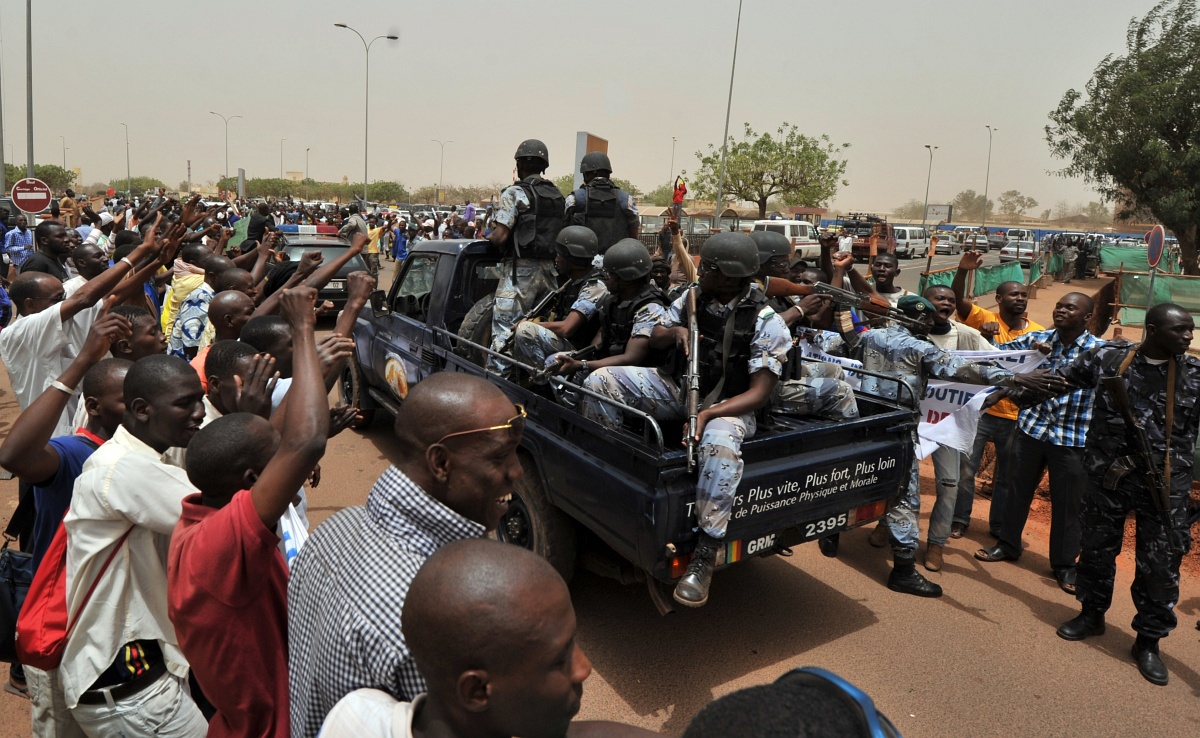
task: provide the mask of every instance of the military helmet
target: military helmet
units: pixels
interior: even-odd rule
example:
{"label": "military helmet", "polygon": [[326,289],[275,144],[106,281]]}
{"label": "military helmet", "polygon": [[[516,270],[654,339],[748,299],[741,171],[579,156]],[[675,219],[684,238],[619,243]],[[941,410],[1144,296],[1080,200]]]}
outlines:
{"label": "military helmet", "polygon": [[518,147],[513,159],[532,158],[536,158],[542,161],[544,169],[549,167],[548,149],[542,141],[535,139],[529,139],[522,142]]}
{"label": "military helmet", "polygon": [[606,154],[602,152],[591,152],[584,155],[581,160],[580,171],[584,175],[592,172],[603,171],[611,174],[612,168],[610,161]]}
{"label": "military helmet", "polygon": [[790,258],[792,251],[792,244],[786,236],[776,231],[764,230],[751,231],[750,236],[753,240],[758,250],[760,265],[775,257]]}
{"label": "military helmet", "polygon": [[740,232],[720,232],[713,235],[705,241],[701,249],[701,262],[712,262],[724,276],[732,278],[745,278],[755,276],[759,267],[759,252],[754,240],[749,236]]}
{"label": "military helmet", "polygon": [[589,227],[578,225],[569,225],[560,230],[555,242],[568,261],[581,264],[590,264],[598,252],[598,241],[595,233]]}
{"label": "military helmet", "polygon": [[604,254],[603,261],[603,268],[607,271],[615,274],[618,278],[629,281],[642,278],[650,273],[652,266],[652,260],[646,247],[639,239],[625,238],[612,245]]}

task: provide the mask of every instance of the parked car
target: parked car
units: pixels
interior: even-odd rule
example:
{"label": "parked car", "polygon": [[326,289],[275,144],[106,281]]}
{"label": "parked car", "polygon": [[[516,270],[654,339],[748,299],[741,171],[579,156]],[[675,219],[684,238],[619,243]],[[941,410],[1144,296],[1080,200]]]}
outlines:
{"label": "parked car", "polygon": [[1023,241],[1011,241],[1000,250],[999,259],[1001,263],[1006,263],[1015,261],[1019,261],[1023,266],[1027,266],[1041,255],[1041,250],[1039,245],[1034,241]]}
{"label": "parked car", "polygon": [[796,220],[755,220],[751,230],[758,231],[773,231],[784,235],[792,243],[795,256],[807,259],[816,259],[820,257],[820,249],[818,241],[819,234],[815,226],[806,221]]}
{"label": "parked car", "polygon": [[958,242],[954,234],[941,234],[935,248],[935,254],[960,254],[963,249],[963,245]]}
{"label": "parked car", "polygon": [[905,257],[910,259],[928,257],[930,246],[929,235],[925,228],[917,226],[896,226],[894,230],[896,242],[895,252],[897,257]]}
{"label": "parked car", "polygon": [[986,235],[977,234],[972,236],[967,237],[962,245],[963,250],[972,250],[984,253],[990,250],[990,244]]}
{"label": "parked car", "polygon": [[986,236],[989,251],[990,250],[998,250],[1003,248],[1011,240],[1032,240],[1030,239],[1012,239],[1003,233],[993,233]]}

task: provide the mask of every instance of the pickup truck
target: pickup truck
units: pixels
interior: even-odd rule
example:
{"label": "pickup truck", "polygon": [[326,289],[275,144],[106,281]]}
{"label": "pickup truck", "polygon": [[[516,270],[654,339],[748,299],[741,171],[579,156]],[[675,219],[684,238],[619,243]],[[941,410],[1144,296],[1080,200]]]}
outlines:
{"label": "pickup truck", "polygon": [[[661,613],[671,611],[670,587],[685,571],[695,544],[694,475],[688,473],[680,423],[674,428],[632,408],[624,408],[627,429],[612,432],[556,400],[548,385],[510,380],[484,369],[490,334],[490,300],[498,279],[499,252],[486,240],[423,241],[411,250],[387,293],[376,292],[354,327],[356,350],[339,381],[342,399],[370,416],[380,409],[394,415],[412,386],[436,371],[462,371],[488,378],[528,412],[520,453],[525,472],[496,537],[542,554],[569,580],[576,564],[630,583],[644,581]],[[857,398],[862,417],[849,423],[775,415],[743,447],[745,467],[719,563],[723,568],[748,558],[790,553],[791,545],[822,538],[825,555],[836,555],[837,533],[878,519],[906,479],[913,456],[911,433],[917,419],[911,410],[864,393]],[[552,377],[549,381],[561,394],[587,394],[583,386]],[[508,360],[522,377],[531,377],[539,367],[527,367]]]}

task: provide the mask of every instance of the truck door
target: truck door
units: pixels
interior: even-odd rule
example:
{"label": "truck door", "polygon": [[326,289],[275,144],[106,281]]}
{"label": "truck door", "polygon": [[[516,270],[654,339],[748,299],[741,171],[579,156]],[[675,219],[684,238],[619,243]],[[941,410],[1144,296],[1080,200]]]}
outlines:
{"label": "truck door", "polygon": [[410,387],[431,371],[431,362],[423,360],[428,335],[426,325],[435,276],[440,255],[435,253],[420,253],[411,255],[389,296],[390,313],[382,319],[387,329],[377,331],[370,350],[372,366],[377,375],[384,378],[391,394],[398,400],[404,400]]}

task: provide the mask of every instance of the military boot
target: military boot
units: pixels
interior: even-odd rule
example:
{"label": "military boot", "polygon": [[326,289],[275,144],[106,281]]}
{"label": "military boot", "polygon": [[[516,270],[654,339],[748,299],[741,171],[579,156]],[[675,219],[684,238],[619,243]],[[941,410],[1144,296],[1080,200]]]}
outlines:
{"label": "military boot", "polygon": [[1160,658],[1158,646],[1159,639],[1145,636],[1138,634],[1131,650],[1132,655],[1142,676],[1148,681],[1159,686],[1167,686],[1169,677],[1167,668]]}
{"label": "military boot", "polygon": [[893,568],[888,581],[888,588],[897,592],[923,597],[940,597],[943,589],[938,585],[929,581],[915,569],[915,560],[913,552],[907,551],[902,554],[893,554],[894,561]]}
{"label": "military boot", "polygon": [[678,603],[690,607],[702,607],[707,601],[717,549],[722,545],[722,541],[702,532],[686,572],[677,584],[673,596]]}
{"label": "military boot", "polygon": [[1085,608],[1080,615],[1061,624],[1057,630],[1057,636],[1069,641],[1079,641],[1091,636],[1099,636],[1105,632],[1105,621],[1104,612]]}

